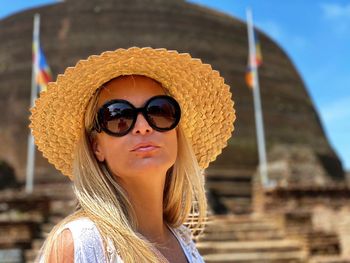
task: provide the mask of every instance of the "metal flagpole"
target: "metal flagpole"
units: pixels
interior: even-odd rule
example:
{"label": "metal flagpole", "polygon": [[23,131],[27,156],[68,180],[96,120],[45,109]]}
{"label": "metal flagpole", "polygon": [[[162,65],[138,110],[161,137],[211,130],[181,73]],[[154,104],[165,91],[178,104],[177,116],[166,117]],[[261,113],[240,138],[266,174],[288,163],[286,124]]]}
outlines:
{"label": "metal flagpole", "polygon": [[[26,192],[29,194],[33,192],[34,169],[35,163],[35,150],[34,139],[30,131],[28,138],[27,155],[26,179]],[[31,107],[34,106],[34,102],[37,97],[37,88],[36,79],[38,67],[39,57],[38,59],[39,52],[36,52],[35,56],[33,55],[32,69],[31,92]],[[35,48],[39,49],[39,36],[40,18],[40,14],[35,14],[34,18],[33,31],[33,52]]]}
{"label": "metal flagpole", "polygon": [[266,152],[264,130],[263,123],[262,110],[260,98],[259,80],[258,75],[258,70],[256,60],[256,49],[254,36],[253,21],[252,12],[248,7],[247,12],[247,17],[249,48],[249,64],[251,67],[253,74],[253,94],[255,114],[256,128],[257,137],[258,143],[259,165],[259,171],[262,183],[264,187],[269,186],[269,182],[267,170]]}

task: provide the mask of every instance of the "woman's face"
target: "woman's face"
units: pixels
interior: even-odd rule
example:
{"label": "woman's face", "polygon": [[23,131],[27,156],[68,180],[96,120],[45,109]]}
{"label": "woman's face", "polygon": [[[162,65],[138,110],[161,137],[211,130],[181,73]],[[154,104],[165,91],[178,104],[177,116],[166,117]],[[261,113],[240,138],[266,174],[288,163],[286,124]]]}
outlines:
{"label": "woman's face", "polygon": [[[127,177],[140,176],[144,175],[149,176],[160,174],[164,176],[166,172],[175,162],[177,154],[177,138],[176,129],[164,132],[159,132],[153,129],[147,122],[142,114],[138,114],[134,128],[127,134],[121,137],[116,137],[109,135],[104,132],[98,133],[93,142],[93,147],[96,158],[101,162],[106,161],[109,170],[118,178],[127,179]],[[142,76],[124,76],[110,81],[101,91],[98,100],[98,108],[108,101],[114,99],[120,99],[127,100],[136,107],[142,107],[149,98],[158,95],[166,94],[160,84],[152,79]],[[140,143],[145,143],[151,147],[136,148]]]}

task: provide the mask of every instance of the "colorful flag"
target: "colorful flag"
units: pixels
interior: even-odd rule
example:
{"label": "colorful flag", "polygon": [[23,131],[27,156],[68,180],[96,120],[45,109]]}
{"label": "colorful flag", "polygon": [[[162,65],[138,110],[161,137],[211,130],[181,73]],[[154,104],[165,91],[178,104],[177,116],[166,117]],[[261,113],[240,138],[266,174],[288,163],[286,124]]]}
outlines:
{"label": "colorful flag", "polygon": [[247,82],[248,87],[253,88],[254,86],[254,72],[253,68],[254,66],[257,67],[261,66],[263,61],[262,56],[260,44],[260,42],[258,38],[258,36],[255,30],[254,29],[254,33],[255,51],[255,57],[250,57],[252,56],[248,55],[248,62],[245,78],[246,84]]}
{"label": "colorful flag", "polygon": [[33,63],[35,74],[35,80],[38,90],[38,94],[42,91],[46,90],[48,82],[52,81],[52,76],[51,71],[47,63],[45,56],[38,40],[37,41],[33,41]]}
{"label": "colorful flag", "polygon": [[250,66],[248,64],[246,71],[245,78],[246,84],[247,84],[249,88],[253,88],[254,84],[254,72]]}
{"label": "colorful flag", "polygon": [[255,58],[255,62],[257,66],[261,66],[263,62],[263,58],[262,57],[260,41],[259,40],[258,35],[255,30],[254,33],[255,47],[256,47],[255,50],[256,55]]}

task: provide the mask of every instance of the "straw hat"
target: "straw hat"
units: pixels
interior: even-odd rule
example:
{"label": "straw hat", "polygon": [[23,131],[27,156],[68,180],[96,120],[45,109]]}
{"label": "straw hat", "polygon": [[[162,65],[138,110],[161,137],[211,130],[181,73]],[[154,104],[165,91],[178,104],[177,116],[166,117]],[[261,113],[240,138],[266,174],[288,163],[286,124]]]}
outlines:
{"label": "straw hat", "polygon": [[201,169],[207,168],[210,162],[216,159],[226,145],[233,130],[233,123],[236,117],[229,87],[217,71],[213,70],[210,65],[202,63],[201,60],[192,58],[189,54],[163,49],[141,48],[133,47],[128,49],[120,49],[105,52],[100,55],[92,55],[85,60],[81,60],[73,67],[68,67],[63,74],[58,75],[56,82],[49,83],[46,91],[41,92],[40,97],[35,101],[35,106],[31,108],[30,125],[36,144],[44,157],[66,176],[73,180],[72,170],[75,147],[79,139],[83,125],[84,113],[87,105],[93,94],[101,85],[115,77],[134,74],[147,76],[160,82],[179,103],[182,110],[181,125],[185,134],[191,143]]}

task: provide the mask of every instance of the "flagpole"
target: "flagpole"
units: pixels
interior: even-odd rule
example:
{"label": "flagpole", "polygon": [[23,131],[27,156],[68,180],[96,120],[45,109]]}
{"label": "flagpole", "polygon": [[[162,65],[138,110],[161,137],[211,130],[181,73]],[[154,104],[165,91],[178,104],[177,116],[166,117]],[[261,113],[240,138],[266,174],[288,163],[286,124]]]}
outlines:
{"label": "flagpole", "polygon": [[[26,179],[26,192],[29,194],[33,192],[34,171],[35,163],[35,150],[34,139],[30,131],[28,138],[27,155]],[[34,103],[37,96],[37,88],[36,79],[38,66],[38,57],[34,55],[33,51],[32,71],[31,88],[31,104],[30,102],[31,107],[34,106]],[[34,17],[33,28],[33,49],[38,48],[39,42],[40,15],[35,13]]]}
{"label": "flagpole", "polygon": [[266,151],[264,131],[263,123],[262,110],[260,96],[259,81],[258,74],[258,70],[256,60],[256,48],[255,44],[253,22],[252,12],[248,7],[247,12],[248,37],[249,47],[249,63],[251,67],[253,74],[253,94],[255,114],[256,127],[256,131],[258,143],[259,165],[259,172],[262,184],[265,187],[269,186],[269,180],[267,170]]}

